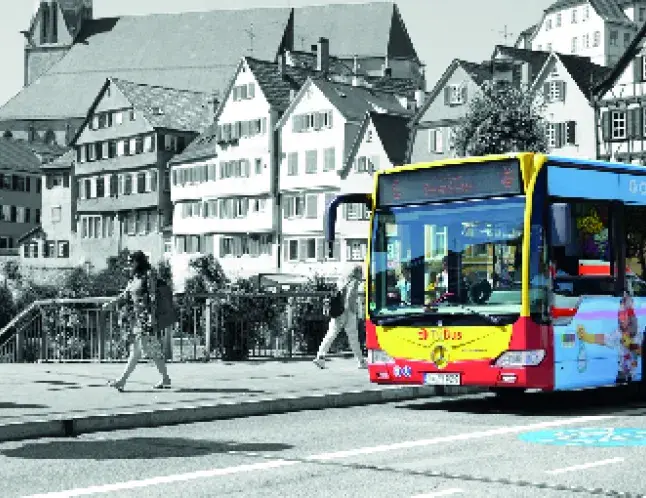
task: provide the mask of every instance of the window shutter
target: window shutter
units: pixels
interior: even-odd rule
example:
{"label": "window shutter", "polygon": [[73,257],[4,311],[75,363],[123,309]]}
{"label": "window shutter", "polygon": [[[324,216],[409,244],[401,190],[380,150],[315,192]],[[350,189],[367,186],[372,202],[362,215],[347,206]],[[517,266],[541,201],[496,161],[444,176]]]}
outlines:
{"label": "window shutter", "polygon": [[644,81],[644,70],[643,72],[644,56],[638,56],[633,60],[633,64],[634,82],[640,82]]}
{"label": "window shutter", "polygon": [[378,156],[371,156],[370,161],[371,159],[371,168],[370,173],[372,173],[379,170],[379,165],[380,157]]}
{"label": "window shutter", "polygon": [[444,89],[444,103],[445,105],[449,105],[450,103],[450,94],[451,90],[450,87],[446,86]]}
{"label": "window shutter", "polygon": [[436,138],[437,130],[433,129],[430,129],[428,134],[429,138],[429,146],[428,148],[429,152],[436,152]]}
{"label": "window shutter", "polygon": [[248,86],[248,97],[249,99],[253,99],[255,96],[255,84],[253,83],[249,83]]}
{"label": "window shutter", "polygon": [[634,135],[635,138],[640,138],[644,135],[643,130],[643,109],[640,107],[632,110],[633,112],[633,122],[635,130]]}
{"label": "window shutter", "polygon": [[576,122],[574,121],[568,121],[566,125],[567,127],[567,132],[566,130],[567,138],[567,143],[573,145],[577,144],[576,143]]}
{"label": "window shutter", "polygon": [[555,148],[559,148],[563,146],[563,133],[562,131],[563,123],[555,123]]}
{"label": "window shutter", "polygon": [[283,240],[282,244],[283,254],[283,261],[285,262],[289,260],[289,241],[287,240]]}
{"label": "window shutter", "polygon": [[[65,188],[69,188],[70,184],[70,178],[69,174],[64,174],[63,177],[63,185]],[[29,178],[27,178],[27,185],[29,185]]]}
{"label": "window shutter", "polygon": [[340,261],[341,244],[340,240],[335,240],[333,244],[333,255],[332,259],[335,261]]}
{"label": "window shutter", "polygon": [[325,246],[326,246],[324,238],[318,238],[317,241],[317,246],[316,251],[317,261],[321,262],[325,261]]}
{"label": "window shutter", "polygon": [[464,84],[461,89],[462,102],[467,103],[468,93],[466,84]]}
{"label": "window shutter", "polygon": [[636,128],[635,123],[634,114],[632,109],[628,109],[624,112],[626,119],[626,134],[627,138],[636,138],[635,132]]}
{"label": "window shutter", "polygon": [[560,100],[564,102],[565,102],[566,96],[566,88],[567,86],[565,81],[560,81]]}
{"label": "window shutter", "polygon": [[327,110],[328,116],[328,127],[331,128],[332,128],[333,124],[333,112],[334,111],[330,110],[328,112]]}
{"label": "window shutter", "polygon": [[322,118],[322,114],[318,112],[315,112],[314,115],[314,126],[315,130],[320,130],[321,128]]}
{"label": "window shutter", "polygon": [[548,83],[544,83],[543,88],[543,95],[545,103],[550,101],[549,93],[550,95],[550,84]]}
{"label": "window shutter", "polygon": [[349,205],[347,204],[342,204],[342,218],[346,220],[348,220],[349,212],[350,214]]}
{"label": "window shutter", "polygon": [[306,218],[317,219],[318,204],[317,202],[318,198],[318,194],[311,195],[306,195]]}
{"label": "window shutter", "polygon": [[296,133],[300,131],[298,128],[298,116],[294,115],[292,117],[292,132]]}
{"label": "window shutter", "polygon": [[611,130],[610,111],[601,111],[601,118],[602,138],[605,142],[609,140],[611,136]]}
{"label": "window shutter", "polygon": [[300,239],[299,241],[298,239],[299,252],[298,256],[300,261],[305,261],[306,259],[307,245],[307,241],[304,239]]}

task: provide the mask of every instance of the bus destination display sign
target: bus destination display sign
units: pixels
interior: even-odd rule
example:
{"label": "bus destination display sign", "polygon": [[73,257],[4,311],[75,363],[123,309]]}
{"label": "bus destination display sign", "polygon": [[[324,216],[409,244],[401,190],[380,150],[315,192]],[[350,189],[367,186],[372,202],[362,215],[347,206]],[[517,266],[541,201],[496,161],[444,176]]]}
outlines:
{"label": "bus destination display sign", "polygon": [[412,204],[450,200],[487,197],[522,193],[522,187],[519,161],[513,158],[485,163],[473,163],[459,164],[442,167],[425,168],[397,173],[381,175],[379,179],[378,192],[378,204],[385,205]]}

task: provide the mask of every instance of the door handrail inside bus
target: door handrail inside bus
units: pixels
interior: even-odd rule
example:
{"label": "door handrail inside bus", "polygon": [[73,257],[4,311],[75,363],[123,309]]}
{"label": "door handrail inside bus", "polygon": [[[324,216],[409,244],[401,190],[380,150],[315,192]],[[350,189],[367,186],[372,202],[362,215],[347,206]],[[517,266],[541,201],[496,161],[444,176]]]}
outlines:
{"label": "door handrail inside bus", "polygon": [[326,209],[324,224],[325,237],[328,245],[328,254],[331,258],[333,255],[333,248],[335,237],[335,229],[337,217],[337,207],[342,204],[358,204],[362,203],[366,205],[370,211],[373,209],[373,198],[371,193],[348,193],[336,196]]}

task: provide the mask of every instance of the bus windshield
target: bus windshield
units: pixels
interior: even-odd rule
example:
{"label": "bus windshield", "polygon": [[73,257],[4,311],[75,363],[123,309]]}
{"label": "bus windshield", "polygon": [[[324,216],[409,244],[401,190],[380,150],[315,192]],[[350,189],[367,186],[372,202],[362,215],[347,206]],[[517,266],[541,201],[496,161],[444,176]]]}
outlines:
{"label": "bus windshield", "polygon": [[521,309],[521,260],[525,205],[525,196],[446,203],[390,207],[376,211],[374,216],[369,295],[369,311],[372,319],[378,321],[397,321],[398,317],[425,317],[468,318],[477,323],[516,319]]}

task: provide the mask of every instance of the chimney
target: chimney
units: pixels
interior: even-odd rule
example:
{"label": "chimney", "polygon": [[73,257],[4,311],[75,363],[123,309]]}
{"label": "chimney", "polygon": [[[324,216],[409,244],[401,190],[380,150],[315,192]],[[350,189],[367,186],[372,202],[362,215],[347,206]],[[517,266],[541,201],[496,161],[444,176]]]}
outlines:
{"label": "chimney", "polygon": [[317,52],[317,70],[326,73],[329,71],[329,39],[320,36],[318,43]]}
{"label": "chimney", "polygon": [[389,60],[387,56],[386,57],[384,63],[382,66],[382,77],[391,77],[392,75],[392,69],[389,64]]}
{"label": "chimney", "polygon": [[353,57],[353,69],[352,86],[359,86],[359,68],[358,55],[355,54]]}

